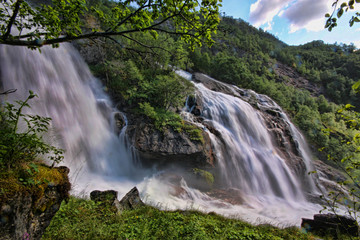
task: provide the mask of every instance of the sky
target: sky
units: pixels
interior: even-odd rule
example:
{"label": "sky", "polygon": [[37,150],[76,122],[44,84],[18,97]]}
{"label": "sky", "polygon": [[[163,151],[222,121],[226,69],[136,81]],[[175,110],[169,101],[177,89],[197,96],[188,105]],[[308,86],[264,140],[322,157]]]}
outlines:
{"label": "sky", "polygon": [[360,11],[360,4],[355,5],[355,9],[344,14],[338,21],[338,26],[330,32],[324,28],[326,20],[325,13],[332,13],[332,4],[335,0],[222,0],[222,7],[220,11],[227,16],[231,16],[235,18],[240,18],[248,22],[255,27],[260,28],[274,35],[284,42],[290,45],[300,45],[315,40],[322,40],[327,43],[345,43],[347,44],[354,43],[357,48],[360,48],[360,23],[355,23],[350,29],[349,22],[351,17],[356,11]]}

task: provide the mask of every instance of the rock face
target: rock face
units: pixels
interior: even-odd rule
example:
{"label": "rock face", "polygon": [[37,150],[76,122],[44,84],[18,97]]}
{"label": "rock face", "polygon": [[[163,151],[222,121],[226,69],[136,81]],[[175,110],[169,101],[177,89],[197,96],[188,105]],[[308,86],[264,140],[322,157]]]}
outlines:
{"label": "rock face", "polygon": [[349,217],[332,214],[316,214],[313,219],[302,219],[301,227],[305,229],[306,231],[316,233],[322,235],[331,234],[336,240],[338,232],[343,234],[347,234],[355,237],[359,237],[359,228],[357,222],[353,219]]}
{"label": "rock face", "polygon": [[46,228],[49,225],[52,218],[56,213],[60,207],[61,202],[69,197],[70,184],[68,177],[69,169],[65,167],[56,168],[63,176],[64,180],[59,184],[53,183],[48,185],[43,191],[34,193],[30,192],[19,192],[13,197],[1,203],[0,210],[0,238],[5,240],[10,239],[40,239]]}
{"label": "rock face", "polygon": [[279,76],[279,80],[285,83],[286,85],[293,86],[298,89],[302,89],[307,90],[311,93],[312,96],[319,96],[324,93],[324,88],[313,83],[301,76],[295,69],[284,64],[279,62],[277,62],[273,67],[274,72]]}
{"label": "rock face", "polygon": [[[171,165],[176,165],[188,168],[209,166],[213,166],[214,162],[214,155],[213,155],[211,143],[209,135],[203,131],[202,134],[203,141],[193,139],[186,131],[178,132],[169,127],[164,131],[159,131],[152,125],[140,120],[127,127],[127,133],[131,142],[132,142],[138,152],[143,165],[149,167],[154,166],[163,167],[167,167]],[[191,123],[185,123],[190,125],[194,128],[199,128]]]}

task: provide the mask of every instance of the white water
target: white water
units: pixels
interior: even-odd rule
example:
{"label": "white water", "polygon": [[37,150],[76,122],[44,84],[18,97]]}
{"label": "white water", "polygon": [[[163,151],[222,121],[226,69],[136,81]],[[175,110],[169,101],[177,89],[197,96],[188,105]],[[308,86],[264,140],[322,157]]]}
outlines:
{"label": "white water", "polygon": [[[26,99],[28,90],[32,90],[40,97],[35,100],[31,100],[32,112],[44,116],[50,116],[53,120],[50,140],[66,150],[64,164],[71,169],[72,192],[76,195],[88,194],[92,190],[98,189],[102,190],[113,189],[118,191],[120,197],[137,184],[144,201],[165,209],[197,209],[208,212],[213,211],[231,217],[236,217],[258,223],[269,222],[273,224],[292,225],[299,225],[302,217],[310,217],[321,208],[306,201],[300,179],[291,172],[283,160],[274,150],[270,136],[261,117],[252,107],[240,99],[224,94],[211,91],[198,83],[197,88],[203,96],[205,108],[204,117],[221,133],[226,144],[221,144],[215,136],[211,135],[221,170],[225,190],[230,187],[240,193],[243,205],[233,205],[191,188],[182,180],[177,184],[167,180],[162,173],[153,174],[135,166],[131,151],[125,145],[124,128],[120,137],[116,135],[111,124],[114,109],[98,83],[90,73],[86,65],[73,48],[68,45],[63,45],[58,49],[43,48],[41,53],[20,47],[8,47],[0,46],[0,56],[1,78],[3,82],[3,90],[14,88],[18,89],[17,93],[8,95],[9,100]],[[308,166],[307,154],[303,152],[304,160]],[[304,144],[299,139],[298,144]],[[291,129],[295,133],[297,129]]]}

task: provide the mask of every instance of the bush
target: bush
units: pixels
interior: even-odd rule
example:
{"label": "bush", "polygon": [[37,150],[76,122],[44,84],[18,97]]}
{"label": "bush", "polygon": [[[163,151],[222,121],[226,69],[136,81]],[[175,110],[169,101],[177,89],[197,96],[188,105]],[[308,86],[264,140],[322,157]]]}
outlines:
{"label": "bush", "polygon": [[[49,155],[50,160],[56,163],[60,162],[63,158],[62,154],[64,151],[48,144],[43,141],[41,134],[47,131],[51,118],[43,117],[37,115],[23,114],[22,111],[25,107],[30,107],[28,101],[37,96],[31,91],[29,91],[29,95],[25,101],[15,101],[20,106],[16,107],[14,104],[6,103],[4,108],[0,113],[0,167],[7,167],[8,169],[17,167],[19,164],[31,162],[41,155]],[[21,132],[19,130],[19,126],[20,122],[23,122],[25,126],[25,130]]]}

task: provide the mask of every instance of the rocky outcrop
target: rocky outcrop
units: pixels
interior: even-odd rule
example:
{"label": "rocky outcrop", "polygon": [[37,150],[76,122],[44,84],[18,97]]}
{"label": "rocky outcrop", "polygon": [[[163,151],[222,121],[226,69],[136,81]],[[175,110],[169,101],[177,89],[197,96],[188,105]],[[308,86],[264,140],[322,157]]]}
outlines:
{"label": "rocky outcrop", "polygon": [[120,213],[124,210],[132,210],[140,207],[145,206],[140,197],[138,189],[135,187],[129,191],[120,201],[117,198],[118,192],[113,190],[102,191],[96,190],[91,192],[90,195],[91,200],[95,201],[101,205],[109,207],[113,207],[114,211]]}
{"label": "rocky outcrop", "polygon": [[30,189],[18,192],[13,196],[2,201],[1,200],[0,213],[0,238],[4,240],[11,239],[26,239],[30,240],[35,239],[40,239],[46,228],[49,225],[52,218],[60,208],[61,202],[69,197],[70,184],[68,177],[69,169],[65,167],[61,167],[53,169],[61,175],[61,181],[50,181],[46,187],[38,189]]}
{"label": "rocky outcrop", "polygon": [[272,68],[280,81],[284,82],[286,85],[296,87],[294,88],[306,90],[310,92],[312,96],[317,96],[317,97],[323,94],[324,94],[324,88],[321,86],[313,83],[306,79],[299,73],[293,68],[279,62],[278,62],[272,66]]}
{"label": "rocky outcrop", "polygon": [[197,129],[201,132],[201,139],[195,138],[185,130],[180,132],[176,131],[171,127],[167,127],[164,131],[157,130],[153,125],[145,122],[141,119],[139,119],[127,127],[127,131],[130,141],[138,152],[143,165],[149,167],[156,166],[162,168],[174,165],[180,166],[186,168],[202,167],[206,166],[208,167],[214,165],[214,156],[209,135],[194,124],[188,122],[185,124],[192,128]]}
{"label": "rocky outcrop", "polygon": [[138,189],[135,187],[129,191],[120,201],[119,203],[121,211],[122,210],[130,210],[135,209],[141,207],[145,205],[142,201],[140,197]]}
{"label": "rocky outcrop", "polygon": [[350,235],[355,237],[359,237],[359,227],[357,221],[350,217],[337,215],[333,214],[316,214],[313,219],[302,219],[301,227],[307,231],[321,235],[326,235],[331,234],[336,240],[339,233]]}

